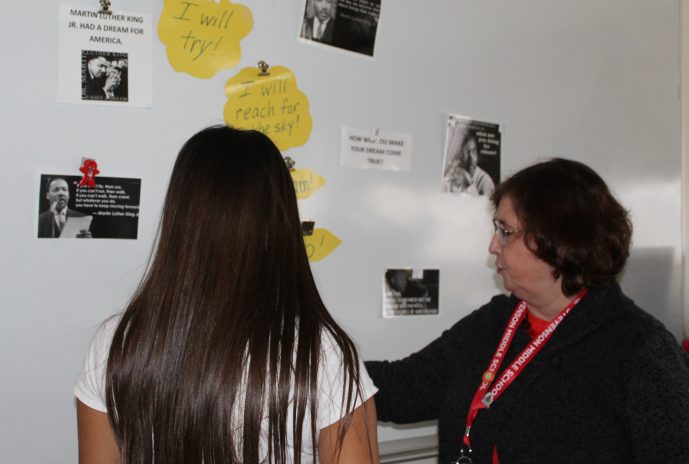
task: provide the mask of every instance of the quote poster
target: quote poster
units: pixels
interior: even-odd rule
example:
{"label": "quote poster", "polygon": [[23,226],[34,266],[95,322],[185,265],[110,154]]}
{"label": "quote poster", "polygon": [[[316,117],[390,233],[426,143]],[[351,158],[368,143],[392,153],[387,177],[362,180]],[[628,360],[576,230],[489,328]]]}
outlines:
{"label": "quote poster", "polygon": [[370,131],[343,126],[341,142],[341,166],[369,169],[374,169],[400,171],[409,171],[411,164],[411,135],[399,133],[384,133],[377,130]]}
{"label": "quote poster", "polygon": [[387,318],[401,316],[424,315],[439,315],[439,269],[422,269],[398,268],[386,270],[383,281],[383,317]]}
{"label": "quote poster", "polygon": [[110,14],[100,13],[100,9],[63,4],[60,9],[59,31],[58,101],[73,104],[142,107],[152,107],[152,35],[151,16],[146,14],[115,11]]}
{"label": "quote poster", "polygon": [[499,181],[500,173],[501,134],[499,124],[480,121],[457,115],[452,115],[448,118],[441,190],[446,193],[459,194],[467,194],[475,196],[489,196]]}
{"label": "quote poster", "polygon": [[163,7],[158,24],[158,34],[161,41],[165,46],[168,59],[172,68],[179,72],[185,72],[194,77],[208,79],[221,70],[233,67],[241,60],[241,42],[253,29],[253,14],[247,6],[227,0],[208,1],[164,0]]}
{"label": "quote poster", "polygon": [[37,238],[88,238],[137,239],[138,230],[141,179],[98,176],[94,187],[80,185],[82,176],[44,174],[40,176],[38,227]]}
{"label": "quote poster", "polygon": [[304,15],[300,30],[300,40],[306,43],[337,48],[373,58],[382,0],[305,0]]}
{"label": "quote poster", "polygon": [[236,128],[257,130],[270,138],[280,151],[305,144],[310,136],[313,124],[309,102],[306,96],[298,87],[296,77],[289,68],[281,66],[275,66],[262,70],[257,67],[245,67],[226,82],[225,91],[227,98],[223,113],[226,124]]}

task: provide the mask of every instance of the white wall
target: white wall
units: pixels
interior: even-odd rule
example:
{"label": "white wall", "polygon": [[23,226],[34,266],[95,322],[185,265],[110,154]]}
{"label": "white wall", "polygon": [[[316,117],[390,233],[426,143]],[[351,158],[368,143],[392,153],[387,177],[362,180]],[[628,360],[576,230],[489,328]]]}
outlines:
{"label": "white wall", "polygon": [[[344,243],[324,261],[313,266],[326,303],[358,343],[365,358],[399,358],[421,347],[458,319],[500,291],[486,250],[491,231],[486,200],[443,196],[438,193],[447,113],[458,113],[503,124],[503,174],[508,174],[544,155],[568,156],[588,163],[601,174],[631,213],[635,224],[634,247],[622,287],[680,337],[682,332],[681,299],[679,25],[678,0],[491,0],[384,1],[374,61],[299,44],[297,40],[302,0],[245,0],[254,13],[255,28],[244,41],[241,65],[203,81],[171,70],[160,41],[154,40],[154,106],[151,110],[73,106],[56,103],[58,2],[11,2],[5,6],[6,25],[0,55],[5,71],[0,79],[0,129],[4,144],[0,177],[4,224],[0,246],[0,293],[3,297],[0,333],[0,463],[76,463],[76,439],[72,388],[85,348],[99,321],[123,307],[140,277],[151,244],[169,171],[180,144],[199,128],[222,120],[225,80],[261,59],[291,68],[311,104],[314,127],[309,143],[286,153],[325,177],[328,183],[311,198],[301,202],[302,214],[337,234]],[[39,174],[75,172],[83,155],[97,158],[105,176],[142,177],[139,240],[56,241],[35,239]],[[407,173],[364,171],[339,167],[339,136],[342,125],[413,134],[412,170]],[[391,320],[380,318],[382,272],[395,266],[441,268],[441,316]],[[156,24],[162,0],[113,0],[113,9],[150,12]],[[427,433],[433,428],[380,428],[383,440]],[[92,5],[97,1],[73,0],[75,4]]]}

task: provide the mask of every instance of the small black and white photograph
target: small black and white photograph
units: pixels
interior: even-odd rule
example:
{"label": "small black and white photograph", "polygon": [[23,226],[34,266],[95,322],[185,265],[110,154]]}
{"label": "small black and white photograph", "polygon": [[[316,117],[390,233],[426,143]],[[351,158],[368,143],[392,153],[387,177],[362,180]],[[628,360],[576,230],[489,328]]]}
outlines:
{"label": "small black and white photograph", "polygon": [[383,286],[383,318],[393,317],[415,315],[439,315],[439,269],[394,268],[385,270]]}
{"label": "small black and white photograph", "polygon": [[331,46],[340,49],[370,57],[373,57],[380,13],[381,0],[305,0],[304,15],[299,37],[306,42]]}
{"label": "small black and white photograph", "polygon": [[500,156],[501,136],[499,124],[480,121],[456,115],[452,115],[448,118],[442,180],[442,192],[457,194],[463,193],[475,196],[490,196],[499,181],[500,175]]}
{"label": "small black and white photograph", "polygon": [[108,52],[83,50],[81,62],[82,90],[82,100],[101,100],[117,102],[128,102],[128,54],[119,52]]}
{"label": "small black and white photograph", "polygon": [[40,176],[38,226],[37,238],[88,238],[137,239],[141,180],[131,178],[97,177],[95,187],[80,185],[82,176],[51,174],[44,174]]}

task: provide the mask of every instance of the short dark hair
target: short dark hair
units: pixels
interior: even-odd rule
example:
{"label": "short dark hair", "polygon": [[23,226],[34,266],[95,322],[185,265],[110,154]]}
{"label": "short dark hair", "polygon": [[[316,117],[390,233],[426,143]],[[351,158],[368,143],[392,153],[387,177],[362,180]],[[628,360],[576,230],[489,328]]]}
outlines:
{"label": "short dark hair", "polygon": [[65,182],[68,186],[69,188],[69,182],[63,177],[58,176],[54,177],[50,176],[45,179],[45,187],[46,191],[49,191],[52,183],[60,180]]}
{"label": "short dark hair", "polygon": [[496,210],[503,197],[509,197],[515,212],[521,223],[526,245],[539,258],[553,267],[555,272],[562,276],[562,290],[565,295],[573,295],[584,287],[597,287],[613,281],[622,270],[629,254],[632,232],[632,225],[627,211],[613,196],[602,178],[589,167],[578,161],[555,158],[528,167],[516,173],[501,183],[491,195],[491,200]]}

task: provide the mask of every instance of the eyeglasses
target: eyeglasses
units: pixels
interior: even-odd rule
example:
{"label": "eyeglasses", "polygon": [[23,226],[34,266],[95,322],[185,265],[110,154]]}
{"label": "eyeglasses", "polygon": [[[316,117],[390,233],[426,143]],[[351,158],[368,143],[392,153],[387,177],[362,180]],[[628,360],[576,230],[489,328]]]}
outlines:
{"label": "eyeglasses", "polygon": [[506,246],[510,241],[513,236],[522,232],[521,230],[510,230],[503,227],[499,224],[498,220],[494,218],[492,221],[494,226],[494,234],[497,234],[498,239],[501,246]]}

